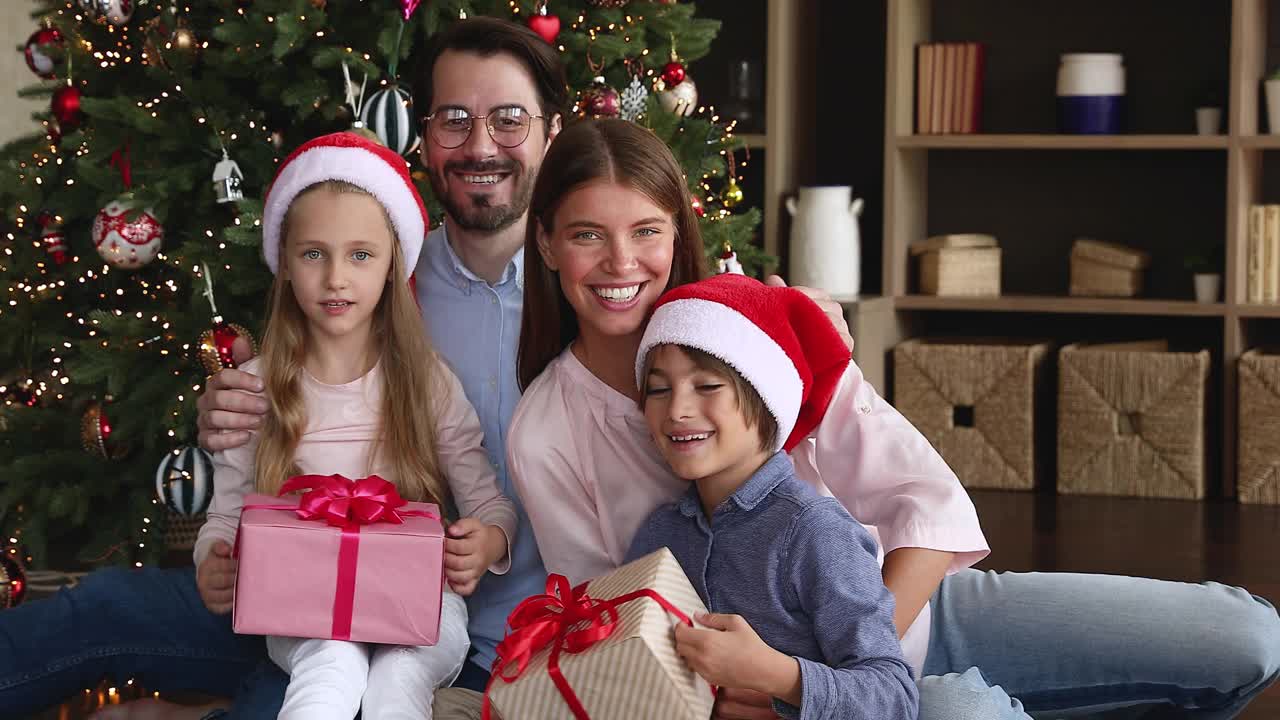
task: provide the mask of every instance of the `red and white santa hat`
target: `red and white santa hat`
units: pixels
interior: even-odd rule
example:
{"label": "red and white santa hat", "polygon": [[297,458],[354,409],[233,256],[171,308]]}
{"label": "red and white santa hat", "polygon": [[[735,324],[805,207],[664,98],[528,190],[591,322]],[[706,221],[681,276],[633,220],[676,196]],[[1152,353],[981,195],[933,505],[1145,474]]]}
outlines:
{"label": "red and white santa hat", "polygon": [[426,207],[415,187],[404,159],[387,147],[350,132],[338,132],[316,138],[300,146],[282,162],[267,192],[263,215],[263,256],[272,273],[278,272],[281,225],[291,203],[306,188],[325,180],[342,180],[366,190],[386,209],[403,253],[406,277],[412,274],[423,244],[428,223]]}
{"label": "red and white santa hat", "polygon": [[735,274],[721,274],[667,291],[658,299],[642,340],[636,362],[636,383],[643,387],[645,362],[651,350],[661,344],[677,344],[702,350],[726,362],[756,389],[778,426],[778,449],[790,451],[814,430],[821,421],[851,359],[851,353],[823,311],[804,294],[792,288],[767,286],[752,278]]}

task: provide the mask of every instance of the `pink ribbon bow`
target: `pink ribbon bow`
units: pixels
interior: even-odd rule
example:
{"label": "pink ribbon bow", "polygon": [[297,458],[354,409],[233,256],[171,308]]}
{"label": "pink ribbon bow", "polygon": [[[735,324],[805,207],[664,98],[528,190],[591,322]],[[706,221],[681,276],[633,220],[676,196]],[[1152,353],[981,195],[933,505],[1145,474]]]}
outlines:
{"label": "pink ribbon bow", "polygon": [[407,504],[393,484],[376,475],[353,481],[336,474],[327,476],[315,475],[294,476],[284,483],[279,491],[281,495],[304,490],[296,511],[297,516],[304,520],[324,521],[331,526],[349,528],[353,525],[367,525],[380,522],[403,524],[403,516],[397,509]]}

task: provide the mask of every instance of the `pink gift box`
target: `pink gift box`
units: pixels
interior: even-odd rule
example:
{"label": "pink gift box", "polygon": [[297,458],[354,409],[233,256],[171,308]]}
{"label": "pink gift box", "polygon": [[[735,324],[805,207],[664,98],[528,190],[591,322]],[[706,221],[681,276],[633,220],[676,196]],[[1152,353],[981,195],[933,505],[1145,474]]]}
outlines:
{"label": "pink gift box", "polygon": [[[343,640],[402,645],[434,645],[438,640],[443,584],[444,533],[436,504],[409,502],[400,511],[429,511],[434,517],[404,516],[402,524],[382,522],[358,526],[358,533],[343,546],[344,529],[321,521],[300,519],[293,509],[250,508],[243,511],[237,538],[238,566],[232,624],[236,633]],[[248,495],[244,507],[256,505],[297,507],[300,498]],[[354,561],[354,572],[340,573],[340,563]],[[349,619],[342,608],[348,602],[350,607]],[[342,635],[349,622],[349,636]]]}

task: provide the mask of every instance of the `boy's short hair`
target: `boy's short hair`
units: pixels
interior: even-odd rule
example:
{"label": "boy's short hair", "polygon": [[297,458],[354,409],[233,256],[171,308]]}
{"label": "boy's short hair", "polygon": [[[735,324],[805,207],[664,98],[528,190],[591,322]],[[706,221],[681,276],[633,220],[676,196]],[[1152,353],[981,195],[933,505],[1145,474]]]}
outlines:
{"label": "boy's short hair", "polygon": [[[700,369],[725,377],[734,390],[738,407],[748,426],[755,428],[759,435],[762,449],[768,451],[777,447],[778,424],[755,387],[745,380],[737,370],[719,358],[700,349],[678,344],[669,345],[678,349],[683,353]],[[641,398],[642,407],[648,396],[649,384],[649,375],[652,368],[656,351],[665,345],[658,345],[651,350],[645,360]]]}

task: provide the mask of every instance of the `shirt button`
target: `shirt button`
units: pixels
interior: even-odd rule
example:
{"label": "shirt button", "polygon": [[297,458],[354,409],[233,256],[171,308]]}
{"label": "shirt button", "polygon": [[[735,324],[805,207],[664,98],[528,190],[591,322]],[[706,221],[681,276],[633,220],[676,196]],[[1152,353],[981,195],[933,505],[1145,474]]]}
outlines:
{"label": "shirt button", "polygon": [[857,411],[861,414],[865,415],[870,413],[872,408],[871,408],[870,404],[865,401],[859,403],[857,407]]}
{"label": "shirt button", "polygon": [[491,304],[496,305],[498,304],[498,300],[495,296],[494,298],[491,298]]}

